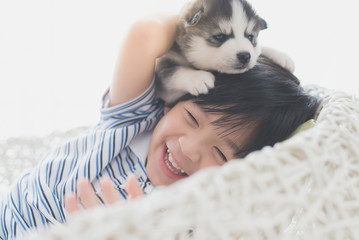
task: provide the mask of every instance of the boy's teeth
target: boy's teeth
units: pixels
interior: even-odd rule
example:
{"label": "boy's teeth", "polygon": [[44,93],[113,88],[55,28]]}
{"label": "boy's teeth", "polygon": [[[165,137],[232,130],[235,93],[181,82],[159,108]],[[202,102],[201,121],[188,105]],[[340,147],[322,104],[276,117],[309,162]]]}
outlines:
{"label": "boy's teeth", "polygon": [[[166,160],[168,160],[170,162],[171,166],[168,163],[166,164],[170,170],[171,170],[176,174],[178,174],[178,172],[181,174],[185,174],[184,170],[183,170],[173,161],[172,156],[169,150],[170,149],[167,149],[166,154]],[[171,167],[172,165],[175,169],[174,169]]]}

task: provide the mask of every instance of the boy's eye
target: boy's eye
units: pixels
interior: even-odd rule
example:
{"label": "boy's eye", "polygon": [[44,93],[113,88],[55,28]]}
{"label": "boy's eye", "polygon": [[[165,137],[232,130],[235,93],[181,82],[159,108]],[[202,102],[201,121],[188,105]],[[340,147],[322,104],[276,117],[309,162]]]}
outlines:
{"label": "boy's eye", "polygon": [[227,162],[228,161],[224,154],[222,153],[218,147],[215,147],[215,149],[218,154],[224,162]]}
{"label": "boy's eye", "polygon": [[199,126],[198,122],[194,116],[187,110],[186,109],[187,116],[190,122],[193,124],[197,127]]}

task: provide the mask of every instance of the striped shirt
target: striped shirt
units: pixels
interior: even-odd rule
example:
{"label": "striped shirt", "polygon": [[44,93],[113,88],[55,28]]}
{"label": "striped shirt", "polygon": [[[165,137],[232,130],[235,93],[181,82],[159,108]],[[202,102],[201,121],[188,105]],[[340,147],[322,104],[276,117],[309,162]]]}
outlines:
{"label": "striped shirt", "polygon": [[[127,177],[132,174],[136,176],[145,192],[149,191],[152,186],[148,180],[145,169],[146,153],[140,158],[136,153],[135,146],[132,147],[134,138],[143,135],[149,136],[148,132],[153,129],[163,113],[163,102],[154,95],[154,83],[141,95],[129,102],[113,107],[105,107],[101,109],[101,118],[99,124],[84,135],[68,142],[45,154],[37,166],[18,179],[1,201],[0,206],[1,215],[0,232],[0,239],[6,239],[23,238],[32,230],[45,227],[52,224],[62,223],[66,221],[67,213],[64,207],[64,194],[76,191],[76,181],[85,178],[90,180],[95,190],[99,191],[98,179],[102,176],[110,177],[121,195],[126,199],[126,194],[123,189]],[[108,93],[104,98],[104,102],[108,101]]]}

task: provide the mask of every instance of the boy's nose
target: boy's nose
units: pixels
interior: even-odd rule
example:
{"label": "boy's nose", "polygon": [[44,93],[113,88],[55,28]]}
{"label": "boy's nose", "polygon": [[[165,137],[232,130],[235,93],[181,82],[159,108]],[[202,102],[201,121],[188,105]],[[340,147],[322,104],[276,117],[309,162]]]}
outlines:
{"label": "boy's nose", "polygon": [[195,141],[191,141],[187,138],[183,136],[179,138],[179,142],[181,149],[182,153],[193,162],[198,162],[201,158],[200,150]]}

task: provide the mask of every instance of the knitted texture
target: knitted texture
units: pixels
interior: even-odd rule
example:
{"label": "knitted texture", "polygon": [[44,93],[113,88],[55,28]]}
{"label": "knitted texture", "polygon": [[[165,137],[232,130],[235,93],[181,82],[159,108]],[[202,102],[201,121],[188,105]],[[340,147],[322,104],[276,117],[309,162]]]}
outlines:
{"label": "knitted texture", "polygon": [[206,239],[251,239],[356,239],[359,234],[359,100],[345,93],[329,90],[316,86],[307,86],[306,91],[323,99],[321,108],[316,118],[317,126],[299,133],[285,141],[252,153],[242,160],[230,162],[221,167],[210,168],[199,172],[188,178],[178,182],[169,187],[159,187],[149,195],[130,202],[122,202],[105,208],[101,207],[82,212],[72,217],[66,225],[55,226],[30,239],[41,240],[85,240],[146,239],[151,240],[166,239]]}

